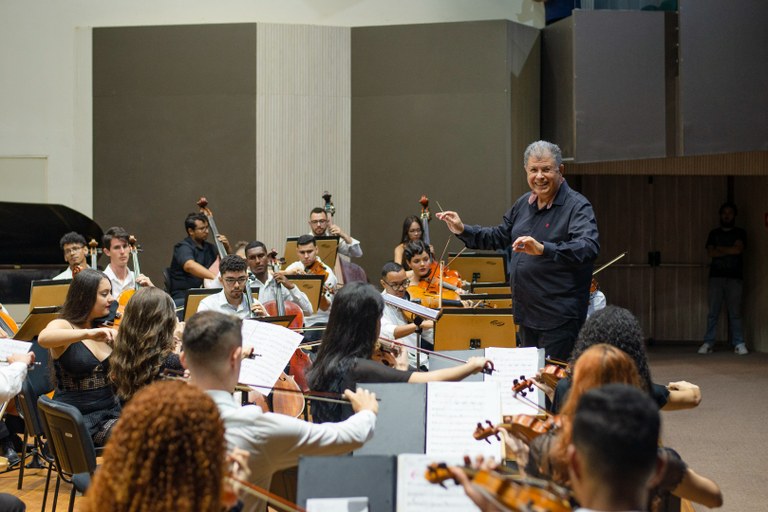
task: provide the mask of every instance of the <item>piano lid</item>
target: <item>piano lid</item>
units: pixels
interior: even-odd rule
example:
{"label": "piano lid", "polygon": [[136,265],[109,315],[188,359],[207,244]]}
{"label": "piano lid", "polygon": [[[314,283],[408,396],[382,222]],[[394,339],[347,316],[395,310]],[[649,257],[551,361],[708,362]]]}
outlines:
{"label": "piano lid", "polygon": [[26,203],[0,202],[0,265],[13,265],[30,266],[52,264],[65,265],[58,240],[67,232],[74,231],[83,235],[87,241],[94,237],[100,244],[103,230],[93,220],[77,211],[63,205]]}

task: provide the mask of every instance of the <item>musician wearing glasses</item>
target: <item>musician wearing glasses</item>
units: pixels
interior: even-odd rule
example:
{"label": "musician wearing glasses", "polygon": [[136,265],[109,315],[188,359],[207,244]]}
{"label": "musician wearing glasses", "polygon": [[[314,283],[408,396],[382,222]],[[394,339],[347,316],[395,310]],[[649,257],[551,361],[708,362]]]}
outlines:
{"label": "musician wearing glasses", "polygon": [[[421,326],[422,332],[422,348],[431,348],[433,344],[433,332],[434,322],[430,320],[425,320],[417,324],[416,320],[412,321],[407,320],[400,309],[392,305],[385,303],[381,321],[381,336],[388,339],[393,339],[414,347],[418,344],[416,332]],[[390,260],[382,268],[382,278],[380,282],[383,288],[382,295],[389,295],[405,299],[406,290],[409,285],[409,279],[403,266]],[[416,350],[403,350],[398,358],[398,364],[397,369],[405,369],[417,366]],[[422,355],[420,359],[421,366],[428,368],[427,355]]]}
{"label": "musician wearing glasses", "polygon": [[68,265],[67,269],[53,278],[55,280],[73,279],[73,270],[76,269],[75,273],[87,267],[86,261],[88,250],[85,238],[81,234],[74,232],[68,232],[60,239],[60,246],[63,252],[64,258]]}
{"label": "musician wearing glasses", "polygon": [[220,274],[219,279],[223,289],[218,293],[207,297],[200,302],[198,311],[215,311],[236,316],[241,319],[249,317],[252,313],[257,316],[267,316],[266,310],[259,301],[246,296],[247,264],[244,259],[236,255],[227,255],[220,262]]}
{"label": "musician wearing glasses", "polygon": [[308,223],[311,229],[311,234],[316,237],[319,236],[340,236],[337,252],[342,255],[357,258],[362,257],[363,253],[360,246],[360,242],[352,237],[329,219],[326,211],[323,208],[317,207],[311,210]]}

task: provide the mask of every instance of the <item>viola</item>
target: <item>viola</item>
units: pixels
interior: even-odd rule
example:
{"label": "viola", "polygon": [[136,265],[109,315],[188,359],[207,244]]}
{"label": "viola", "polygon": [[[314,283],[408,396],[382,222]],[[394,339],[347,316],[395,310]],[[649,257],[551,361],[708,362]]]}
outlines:
{"label": "viola", "polygon": [[[545,511],[552,512],[568,512],[572,510],[568,498],[568,491],[547,481],[529,479],[508,475],[504,475],[496,471],[471,468],[468,463],[462,469],[471,480],[473,485],[508,509],[517,512]],[[430,464],[425,473],[425,477],[429,482],[442,485],[445,480],[455,480],[445,463]]]}
{"label": "viola", "polygon": [[564,378],[569,376],[569,369],[553,364],[547,364],[540,370],[538,378],[546,385],[554,389],[557,386],[558,382]]}

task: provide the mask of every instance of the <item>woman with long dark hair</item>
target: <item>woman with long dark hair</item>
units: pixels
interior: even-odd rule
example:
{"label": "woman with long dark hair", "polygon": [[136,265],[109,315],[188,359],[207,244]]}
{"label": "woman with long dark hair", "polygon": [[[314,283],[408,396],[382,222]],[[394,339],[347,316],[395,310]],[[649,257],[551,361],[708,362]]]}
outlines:
{"label": "woman with long dark hair", "polygon": [[50,322],[38,337],[39,345],[50,350],[56,383],[54,399],[77,407],[83,415],[87,427],[97,447],[105,444],[112,427],[120,415],[120,406],[109,378],[109,359],[116,334],[114,329],[98,326],[96,320],[108,315],[113,301],[110,280],[103,272],[93,269],[84,269],[77,274],[70,285],[65,302],[60,312],[60,317]]}
{"label": "woman with long dark hair", "polygon": [[[420,383],[432,381],[456,381],[483,370],[489,359],[481,357],[471,357],[467,363],[455,367],[428,372],[401,371],[371,360],[379,336],[380,324],[384,303],[380,293],[369,283],[353,282],[345,285],[336,295],[320,349],[309,376],[309,385],[312,390],[317,391],[341,393],[346,389],[354,390],[358,382],[399,382]],[[317,422],[339,421],[351,415],[351,407],[319,402],[313,405],[313,419]]]}
{"label": "woman with long dark hair", "polygon": [[[394,261],[398,263],[407,270],[411,270],[406,260],[405,262],[404,253],[405,248],[410,242],[419,241],[423,241],[424,237],[424,233],[422,221],[418,216],[413,215],[405,218],[403,224],[400,242],[394,249]],[[433,247],[429,245],[430,254],[434,252]]]}
{"label": "woman with long dark hair", "polygon": [[139,389],[157,379],[165,368],[183,371],[179,356],[175,351],[174,331],[178,328],[174,302],[166,292],[154,287],[146,287],[138,290],[127,304],[116,339],[111,359],[110,377],[115,385],[117,394],[123,403],[127,402]]}

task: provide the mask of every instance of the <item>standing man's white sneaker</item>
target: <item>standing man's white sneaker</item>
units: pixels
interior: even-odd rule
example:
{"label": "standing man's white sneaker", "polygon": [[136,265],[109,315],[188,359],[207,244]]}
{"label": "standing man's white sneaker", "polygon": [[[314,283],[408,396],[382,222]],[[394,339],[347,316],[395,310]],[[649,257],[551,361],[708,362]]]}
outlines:
{"label": "standing man's white sneaker", "polygon": [[737,355],[746,355],[749,353],[747,348],[745,344],[741,343],[735,347],[734,352]]}

